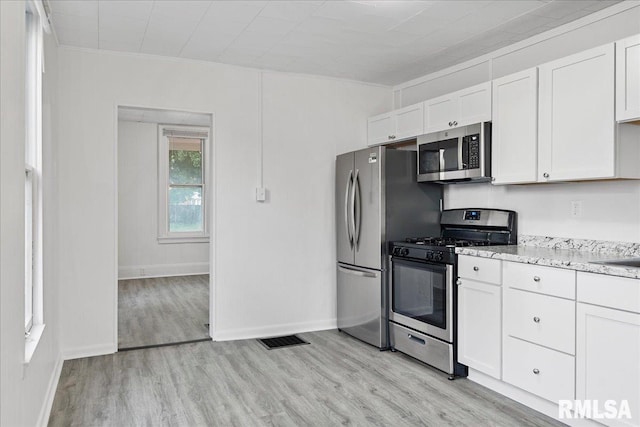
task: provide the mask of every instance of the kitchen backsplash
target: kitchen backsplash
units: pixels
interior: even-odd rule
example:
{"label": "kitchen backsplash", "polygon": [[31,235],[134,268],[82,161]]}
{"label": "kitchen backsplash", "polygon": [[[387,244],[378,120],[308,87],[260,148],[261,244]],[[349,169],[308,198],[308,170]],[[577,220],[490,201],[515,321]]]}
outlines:
{"label": "kitchen backsplash", "polygon": [[[595,181],[591,182],[496,186],[489,183],[458,184],[445,186],[445,208],[494,208],[515,210],[518,214],[518,231],[520,235],[544,236],[605,241],[632,242],[640,242],[640,181]],[[572,202],[581,202],[581,209],[576,216],[572,211]]]}

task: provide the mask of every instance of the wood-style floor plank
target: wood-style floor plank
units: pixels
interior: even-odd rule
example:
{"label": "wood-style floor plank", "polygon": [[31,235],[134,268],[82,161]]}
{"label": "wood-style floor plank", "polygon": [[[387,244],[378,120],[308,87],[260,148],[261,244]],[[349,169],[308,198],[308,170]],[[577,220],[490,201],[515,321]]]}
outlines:
{"label": "wood-style floor plank", "polygon": [[557,426],[562,424],[466,379],[448,381],[446,375],[399,353],[383,352],[335,330],[300,334],[310,345],[268,350],[255,340],[198,343],[117,353],[112,355],[68,361],[64,364],[49,423],[51,427],[64,426],[308,426],[356,425],[362,426]]}
{"label": "wood-style floor plank", "polygon": [[209,336],[206,325],[209,321],[209,275],[188,276],[121,280],[118,284],[118,345],[119,349],[186,341],[205,338]]}

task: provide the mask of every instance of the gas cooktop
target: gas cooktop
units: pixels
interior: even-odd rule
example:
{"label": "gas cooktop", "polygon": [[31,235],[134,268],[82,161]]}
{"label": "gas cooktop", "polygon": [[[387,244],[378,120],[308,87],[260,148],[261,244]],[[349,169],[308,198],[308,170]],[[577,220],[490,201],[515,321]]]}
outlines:
{"label": "gas cooktop", "polygon": [[448,247],[452,248],[459,247],[495,245],[496,243],[486,240],[473,240],[439,237],[418,237],[416,238],[406,238],[404,242],[419,245],[439,247]]}

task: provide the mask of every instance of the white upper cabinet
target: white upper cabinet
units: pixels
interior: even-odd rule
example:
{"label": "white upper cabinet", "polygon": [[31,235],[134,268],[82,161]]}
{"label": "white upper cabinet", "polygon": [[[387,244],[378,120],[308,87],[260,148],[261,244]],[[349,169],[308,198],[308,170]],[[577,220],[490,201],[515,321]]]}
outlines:
{"label": "white upper cabinet", "polygon": [[436,98],[424,102],[424,133],[429,133],[436,132],[460,126],[491,120],[491,82],[487,82],[482,84],[474,86]]}
{"label": "white upper cabinet", "polygon": [[417,104],[398,109],[388,113],[372,117],[368,119],[368,145],[370,146],[399,141],[415,137],[424,133],[423,112],[423,102]]}
{"label": "white upper cabinet", "polygon": [[423,110],[423,103],[419,103],[399,109],[394,111],[395,115],[395,130],[393,135],[399,140],[415,137],[424,133]]}
{"label": "white upper cabinet", "polygon": [[616,120],[620,122],[640,120],[640,35],[636,35],[616,42]]}
{"label": "white upper cabinet", "polygon": [[531,183],[537,181],[537,161],[538,89],[538,78],[537,67],[528,70],[493,80],[492,101],[492,172],[494,184]]}
{"label": "white upper cabinet", "polygon": [[392,112],[368,118],[368,143],[370,146],[385,143],[392,141],[391,137],[394,129],[394,123],[393,112]]}
{"label": "white upper cabinet", "polygon": [[616,176],[616,146],[615,142],[616,134],[614,111],[614,45],[610,44],[563,58],[540,66],[539,109],[539,126],[538,153],[539,157],[538,178],[540,182],[591,179],[612,178]]}

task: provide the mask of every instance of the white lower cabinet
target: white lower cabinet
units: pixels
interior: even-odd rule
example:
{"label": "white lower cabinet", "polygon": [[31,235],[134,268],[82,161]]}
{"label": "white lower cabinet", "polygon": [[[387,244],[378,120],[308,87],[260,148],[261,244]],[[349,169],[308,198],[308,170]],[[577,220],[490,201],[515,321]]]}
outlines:
{"label": "white lower cabinet", "polygon": [[537,344],[570,354],[575,354],[575,301],[527,292],[506,287],[504,297],[504,333]]}
{"label": "white lower cabinet", "polygon": [[501,378],[501,336],[502,332],[501,309],[502,305],[501,286],[468,279],[460,278],[458,282],[458,362],[496,378]]}
{"label": "white lower cabinet", "polygon": [[504,381],[551,401],[555,403],[562,399],[574,400],[574,357],[569,355],[534,344],[510,336],[505,338],[504,343],[503,376]]}
{"label": "white lower cabinet", "polygon": [[[611,277],[596,274],[580,273],[578,277],[578,292],[576,340],[576,398],[581,400],[598,401],[601,412],[605,412],[604,406],[607,401],[615,405],[618,417],[598,420],[603,424],[613,426],[640,426],[640,302],[637,291],[640,286],[640,280]],[[629,407],[631,418],[626,417],[621,411],[624,400]],[[617,292],[618,300],[613,300],[610,295],[611,291]],[[594,286],[597,282],[601,285],[599,289]],[[607,305],[613,308],[601,306]]]}

